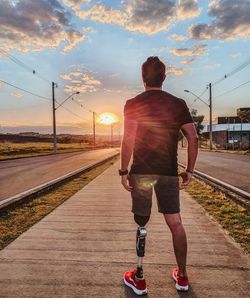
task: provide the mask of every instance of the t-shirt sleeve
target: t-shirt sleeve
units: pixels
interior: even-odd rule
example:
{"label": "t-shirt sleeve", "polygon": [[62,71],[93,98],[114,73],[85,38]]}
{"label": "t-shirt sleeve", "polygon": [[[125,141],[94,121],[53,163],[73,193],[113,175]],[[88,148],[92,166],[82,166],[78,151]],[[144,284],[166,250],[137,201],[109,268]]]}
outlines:
{"label": "t-shirt sleeve", "polygon": [[182,107],[180,115],[180,120],[181,126],[188,123],[193,123],[194,121],[191,115],[188,107],[187,106],[186,102],[183,99],[182,102]]}
{"label": "t-shirt sleeve", "polygon": [[124,120],[136,120],[135,109],[134,110],[134,105],[128,100],[125,105],[124,108],[124,113],[123,111],[124,116]]}

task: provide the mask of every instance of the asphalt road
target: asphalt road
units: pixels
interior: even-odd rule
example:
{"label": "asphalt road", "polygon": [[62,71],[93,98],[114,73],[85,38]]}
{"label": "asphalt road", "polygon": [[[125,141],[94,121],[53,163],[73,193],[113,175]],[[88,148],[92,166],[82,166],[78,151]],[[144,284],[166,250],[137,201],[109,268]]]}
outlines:
{"label": "asphalt road", "polygon": [[[246,191],[250,192],[250,156],[237,154],[227,153],[214,152],[204,151],[200,151],[197,159],[196,169],[204,173],[221,180],[234,186]],[[179,162],[186,164],[186,158],[184,149],[179,149],[178,154],[178,158]]]}
{"label": "asphalt road", "polygon": [[85,166],[113,155],[118,150],[110,148],[111,149],[101,149],[79,153],[66,153],[62,154],[27,158],[4,161],[0,161],[0,201],[24,191],[44,183]]}

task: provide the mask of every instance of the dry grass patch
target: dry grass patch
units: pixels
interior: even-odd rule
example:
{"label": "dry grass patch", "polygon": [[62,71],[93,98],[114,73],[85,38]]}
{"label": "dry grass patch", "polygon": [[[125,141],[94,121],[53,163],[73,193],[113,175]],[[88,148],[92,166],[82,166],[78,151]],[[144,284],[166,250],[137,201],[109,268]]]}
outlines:
{"label": "dry grass patch", "polygon": [[250,251],[250,215],[245,208],[239,205],[222,193],[216,190],[205,183],[197,179],[193,178],[190,184],[186,190],[198,203],[202,205],[207,212],[214,217],[219,224],[225,229],[226,229],[231,237],[242,246],[245,251],[249,253]]}
{"label": "dry grass patch", "polygon": [[0,212],[0,249],[2,249],[24,232],[29,228],[48,214],[78,191],[80,190],[92,180],[94,179],[115,162],[119,157],[114,157],[113,159],[81,175],[62,185],[57,187],[45,194],[37,196],[27,202],[24,202],[17,206],[11,207]]}
{"label": "dry grass patch", "polygon": [[[0,160],[15,158],[29,157],[36,156],[47,155],[52,153],[53,147],[52,143],[42,142],[17,143],[14,143],[6,142],[4,143],[0,143]],[[58,143],[57,145],[57,149],[59,153],[61,152],[65,153],[69,152],[73,152],[83,150],[88,150],[89,146],[80,143],[76,143],[64,144]]]}

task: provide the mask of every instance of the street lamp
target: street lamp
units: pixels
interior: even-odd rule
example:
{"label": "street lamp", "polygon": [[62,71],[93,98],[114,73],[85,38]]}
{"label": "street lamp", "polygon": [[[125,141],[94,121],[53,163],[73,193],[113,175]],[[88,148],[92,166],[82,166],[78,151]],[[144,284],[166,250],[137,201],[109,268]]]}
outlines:
{"label": "street lamp", "polygon": [[74,95],[80,94],[80,92],[78,91],[76,92],[75,92],[67,97],[62,103],[58,105],[55,109],[56,110],[60,107],[70,98]]}
{"label": "street lamp", "polygon": [[56,110],[60,107],[70,98],[74,95],[79,94],[81,93],[79,91],[75,92],[69,96],[60,104],[56,107],[55,106],[55,100],[54,89],[56,85],[53,81],[52,83],[52,92],[53,108],[53,153],[55,154],[57,151],[57,146],[56,129],[56,113],[55,115]]}
{"label": "street lamp", "polygon": [[211,87],[211,82],[209,85],[210,91],[209,104],[202,99],[197,95],[191,91],[185,89],[184,92],[191,93],[193,95],[207,106],[209,107],[209,149],[212,150],[212,104]]}

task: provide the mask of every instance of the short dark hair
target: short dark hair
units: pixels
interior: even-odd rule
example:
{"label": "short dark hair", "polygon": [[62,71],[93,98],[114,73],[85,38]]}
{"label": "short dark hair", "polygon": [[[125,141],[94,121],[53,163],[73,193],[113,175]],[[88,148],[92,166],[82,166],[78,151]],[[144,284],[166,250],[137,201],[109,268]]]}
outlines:
{"label": "short dark hair", "polygon": [[165,78],[165,74],[166,68],[165,64],[156,56],[151,56],[147,58],[147,59],[142,65],[142,76],[143,80],[147,86],[152,87],[161,87],[163,82]]}

